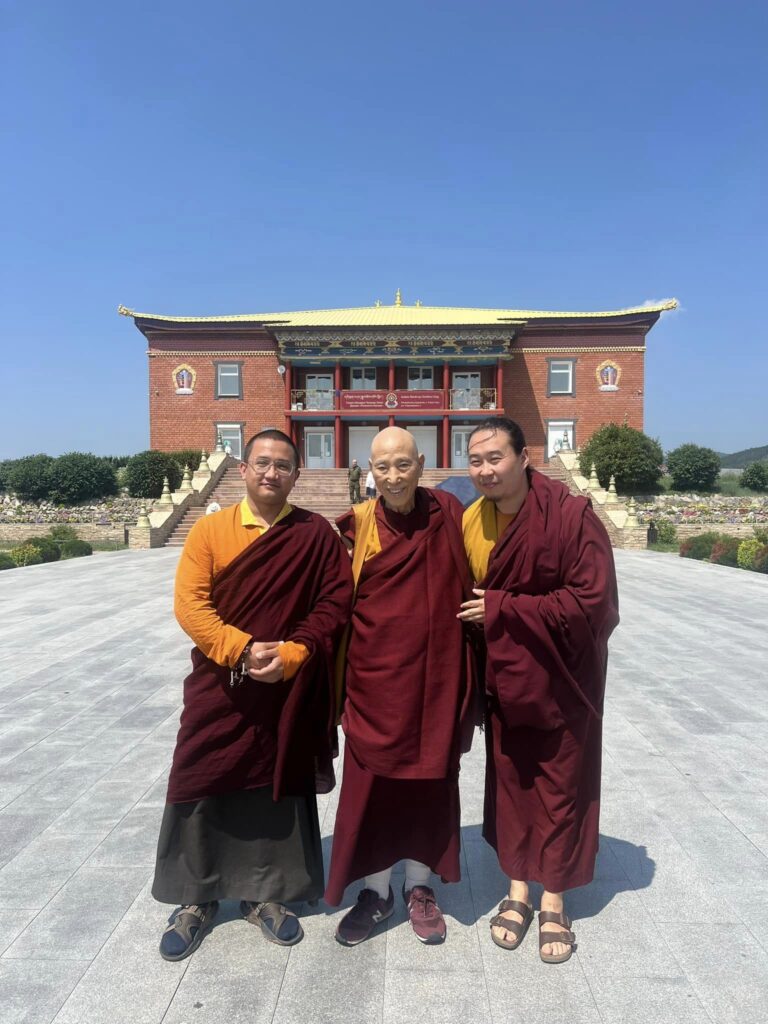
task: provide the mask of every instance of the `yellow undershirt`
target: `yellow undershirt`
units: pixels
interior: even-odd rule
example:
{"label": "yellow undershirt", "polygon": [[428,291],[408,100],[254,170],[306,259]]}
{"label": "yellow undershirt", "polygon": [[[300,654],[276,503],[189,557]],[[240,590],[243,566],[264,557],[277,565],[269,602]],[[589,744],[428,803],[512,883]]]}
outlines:
{"label": "yellow undershirt", "polygon": [[495,504],[482,496],[465,510],[462,524],[465,547],[473,576],[476,582],[481,582],[486,575],[491,554],[499,538],[516,517],[517,513],[500,513]]}

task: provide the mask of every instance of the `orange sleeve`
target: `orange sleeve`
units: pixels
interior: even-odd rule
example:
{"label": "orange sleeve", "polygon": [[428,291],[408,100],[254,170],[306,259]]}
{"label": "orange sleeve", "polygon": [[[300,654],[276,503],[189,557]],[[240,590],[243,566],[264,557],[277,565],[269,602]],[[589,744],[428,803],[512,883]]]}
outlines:
{"label": "orange sleeve", "polygon": [[283,663],[284,671],[284,679],[288,680],[292,679],[309,656],[309,652],[306,646],[300,643],[296,643],[291,641],[287,641],[279,646],[279,657]]}
{"label": "orange sleeve", "polygon": [[175,586],[174,611],[179,625],[205,655],[221,666],[235,667],[245,646],[251,639],[250,635],[222,621],[211,602],[211,593],[214,571],[214,557],[205,516],[190,531],[177,567]]}

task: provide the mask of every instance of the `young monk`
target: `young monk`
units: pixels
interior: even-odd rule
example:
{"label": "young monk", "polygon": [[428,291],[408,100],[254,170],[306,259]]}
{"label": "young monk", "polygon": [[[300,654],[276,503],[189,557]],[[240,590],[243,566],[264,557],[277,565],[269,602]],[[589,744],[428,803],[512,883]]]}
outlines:
{"label": "young monk", "polygon": [[195,950],[214,919],[220,899],[240,899],[242,914],[270,940],[288,946],[303,938],[301,924],[283,903],[319,899],[323,889],[323,866],[315,791],[326,791],[332,786],[333,682],[334,646],[348,620],[352,591],[349,557],[325,519],[286,502],[299,475],[298,452],[287,434],[266,429],[248,441],[240,467],[247,494],[241,503],[203,517],[190,531],[177,570],[175,604],[177,620],[196,645],[192,651],[193,670],[184,682],[184,703],[159,840],[153,894],[159,902],[180,904],[161,939],[160,954],[167,960],[181,960]]}
{"label": "young monk", "polygon": [[459,880],[459,756],[474,728],[473,677],[464,627],[456,620],[454,603],[471,596],[471,583],[461,535],[461,504],[451,495],[417,486],[425,462],[409,432],[392,426],[376,434],[369,461],[381,499],[358,505],[338,520],[341,533],[353,546],[353,572],[356,588],[346,660],[346,699],[342,721],[346,739],[343,781],[336,821],[326,902],[338,906],[348,883],[365,878],[357,903],[340,921],[335,938],[348,947],[366,940],[378,924],[393,913],[394,899],[390,883],[393,864],[405,859],[404,897],[414,933],[424,944],[442,943],[447,927],[429,882],[432,871],[451,883]]}
{"label": "young monk", "polygon": [[506,417],[480,423],[471,434],[468,447],[470,478],[483,496],[464,513],[464,537],[472,571],[478,583],[474,599],[461,604],[460,620],[483,625],[486,644],[487,754],[484,836],[497,852],[502,869],[510,878],[509,899],[503,900],[491,924],[492,941],[506,949],[518,948],[533,918],[528,885],[531,880],[544,885],[539,918],[541,960],[560,964],[571,957],[575,938],[564,910],[563,890],[587,884],[592,880],[598,844],[602,717],[608,638],[618,622],[618,599],[612,552],[607,534],[586,498],[571,496],[565,486],[531,469],[521,427]]}

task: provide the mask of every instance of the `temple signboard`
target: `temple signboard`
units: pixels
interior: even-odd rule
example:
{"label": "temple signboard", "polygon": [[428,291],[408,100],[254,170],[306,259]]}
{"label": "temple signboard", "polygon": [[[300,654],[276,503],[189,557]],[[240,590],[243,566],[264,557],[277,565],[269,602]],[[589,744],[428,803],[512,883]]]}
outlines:
{"label": "temple signboard", "polygon": [[412,410],[441,409],[445,408],[445,392],[441,390],[403,390],[387,391],[383,390],[353,391],[344,390],[340,396],[340,409],[345,410]]}

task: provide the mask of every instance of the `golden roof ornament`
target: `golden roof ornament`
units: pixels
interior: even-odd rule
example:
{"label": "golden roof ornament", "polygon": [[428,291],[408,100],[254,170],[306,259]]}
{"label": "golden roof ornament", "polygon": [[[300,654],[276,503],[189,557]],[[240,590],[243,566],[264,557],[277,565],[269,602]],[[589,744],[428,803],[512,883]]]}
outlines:
{"label": "golden roof ornament", "polygon": [[394,306],[402,306],[401,290],[398,288],[396,291]]}

